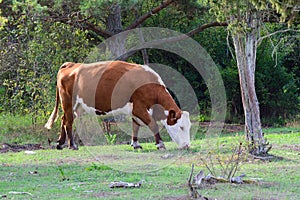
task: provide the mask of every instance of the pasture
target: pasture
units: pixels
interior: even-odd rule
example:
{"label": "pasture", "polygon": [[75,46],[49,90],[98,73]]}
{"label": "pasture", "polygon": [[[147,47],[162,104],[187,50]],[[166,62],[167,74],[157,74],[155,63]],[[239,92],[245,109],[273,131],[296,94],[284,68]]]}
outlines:
{"label": "pasture", "polygon": [[[126,144],[94,146],[80,146],[78,151],[66,149],[61,151],[49,148],[44,142],[45,149],[40,150],[0,153],[0,198],[5,199],[92,199],[100,198],[105,199],[189,199],[189,189],[187,185],[187,181],[193,162],[195,166],[195,171],[204,170],[205,174],[210,173],[201,160],[211,163],[216,171],[221,170],[220,165],[207,157],[209,153],[227,158],[231,156],[234,148],[237,144],[244,141],[244,135],[240,133],[224,133],[216,137],[204,137],[192,141],[192,146],[189,150],[179,151],[173,142],[166,142],[167,151],[157,151],[153,142],[149,143],[142,143],[144,150],[133,150],[131,146]],[[249,156],[239,165],[236,175],[246,174],[245,179],[254,180],[253,184],[241,184],[219,183],[204,186],[197,190],[202,195],[211,199],[300,199],[300,128],[274,128],[265,130],[266,137],[273,146],[271,153],[275,158],[263,161]],[[133,183],[142,182],[141,188],[110,188],[109,184],[114,181],[121,181]],[[32,134],[23,135],[19,134],[20,138],[24,141],[18,143],[46,141],[46,137],[42,135],[34,139]],[[7,134],[2,128],[1,133],[1,141],[9,142],[17,139],[18,134]]]}

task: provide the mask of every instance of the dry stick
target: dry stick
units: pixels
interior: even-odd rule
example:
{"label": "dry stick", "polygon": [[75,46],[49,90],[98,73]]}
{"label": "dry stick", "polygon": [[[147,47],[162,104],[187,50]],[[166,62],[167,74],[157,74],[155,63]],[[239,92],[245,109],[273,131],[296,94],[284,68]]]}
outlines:
{"label": "dry stick", "polygon": [[[227,165],[226,166],[226,170],[225,171],[227,172],[230,165],[231,164],[234,157],[234,153],[232,153],[231,158],[229,160]],[[230,173],[232,172],[229,172],[227,178],[228,180],[230,177]]]}
{"label": "dry stick", "polygon": [[[240,158],[241,151],[241,147],[242,143],[241,142],[238,148],[238,152],[237,157],[238,155],[237,159],[233,163],[232,169],[231,169],[229,174],[228,176],[228,180],[232,180],[231,179],[234,175],[236,173]],[[234,155],[231,157],[234,157],[236,150],[235,148],[235,150],[232,155]],[[229,161],[231,162],[234,160]]]}
{"label": "dry stick", "polygon": [[192,164],[192,168],[189,176],[188,183],[189,188],[191,192],[191,196],[194,198],[197,198],[202,196],[198,193],[198,192],[193,186],[192,181],[192,177],[194,169],[194,164]]}
{"label": "dry stick", "polygon": [[234,170],[235,167],[234,156],[235,153],[231,154],[233,155],[231,160],[230,161],[230,168],[231,168],[228,175],[227,179],[230,180],[232,176],[232,174]]}
{"label": "dry stick", "polygon": [[27,192],[20,192],[14,191],[10,191],[9,194],[16,195],[26,195],[33,196],[31,193]]}
{"label": "dry stick", "polygon": [[240,158],[241,160],[242,151],[242,143],[240,143],[238,153],[238,157],[236,161],[236,165],[234,171],[232,175],[232,178],[234,176],[237,170],[239,165],[241,162]]}
{"label": "dry stick", "polygon": [[203,158],[200,158],[202,162],[212,175],[213,175],[213,173],[209,166],[208,165]]}
{"label": "dry stick", "polygon": [[189,176],[188,182],[189,186],[191,185],[191,181],[194,169],[194,164],[192,164],[192,168]]}
{"label": "dry stick", "polygon": [[211,175],[216,176],[216,173],[214,168],[214,164],[212,159],[212,155],[213,154],[209,153],[209,158],[211,165],[211,166],[213,173],[213,174]]}
{"label": "dry stick", "polygon": [[219,156],[217,156],[217,160],[222,169],[223,176],[224,178],[227,174],[227,173],[221,161]]}
{"label": "dry stick", "polygon": [[[228,162],[229,162],[226,167],[226,171],[229,170],[229,172],[227,178],[229,180],[230,180],[231,174],[233,170],[232,163],[234,159],[235,151],[237,149],[235,149],[232,154],[231,157]],[[231,169],[230,170],[228,169],[230,166]]]}

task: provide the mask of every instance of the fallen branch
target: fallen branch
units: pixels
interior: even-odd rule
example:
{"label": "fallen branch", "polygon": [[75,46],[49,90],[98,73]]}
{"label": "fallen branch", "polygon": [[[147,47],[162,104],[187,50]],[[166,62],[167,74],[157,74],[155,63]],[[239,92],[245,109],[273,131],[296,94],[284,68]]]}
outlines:
{"label": "fallen branch", "polygon": [[204,188],[201,186],[204,186],[206,184],[225,183],[246,184],[258,183],[257,182],[256,180],[246,180],[242,179],[247,175],[243,174],[239,176],[230,178],[231,179],[226,179],[222,177],[216,177],[209,174],[206,176],[204,175],[204,171],[202,170],[196,175],[193,177],[194,168],[194,164],[192,164],[192,168],[188,179],[188,185],[190,192],[190,196],[193,198],[197,199],[199,198],[204,199],[208,199],[208,198],[201,195],[197,190],[197,189]]}
{"label": "fallen branch", "polygon": [[[204,176],[204,174],[201,182],[204,184],[206,183],[207,184],[224,183],[228,183],[243,184],[249,184],[256,183],[256,181],[254,180],[246,180],[242,179],[247,175],[243,174],[242,175],[235,177],[230,178],[232,179],[226,179],[222,177],[216,177],[209,174],[210,175]],[[199,183],[198,187],[202,186]]]}
{"label": "fallen branch", "polygon": [[114,181],[116,182],[112,182],[109,187],[112,188],[137,188],[141,187],[142,181],[140,181],[137,183],[131,183],[119,181]]}
{"label": "fallen branch", "polygon": [[267,161],[277,158],[276,156],[271,155],[265,156],[251,155],[249,156],[251,156],[255,159],[257,159]]}
{"label": "fallen branch", "polygon": [[27,192],[20,192],[14,191],[10,191],[9,194],[16,195],[26,195],[33,196],[31,193]]}

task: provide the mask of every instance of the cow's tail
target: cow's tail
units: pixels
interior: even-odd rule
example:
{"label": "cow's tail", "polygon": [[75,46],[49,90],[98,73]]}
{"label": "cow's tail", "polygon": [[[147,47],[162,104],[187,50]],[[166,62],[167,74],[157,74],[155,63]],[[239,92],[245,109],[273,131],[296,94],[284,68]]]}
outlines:
{"label": "cow's tail", "polygon": [[59,92],[57,87],[56,90],[56,97],[55,106],[50,117],[45,125],[45,128],[50,129],[51,129],[51,128],[53,124],[57,119],[58,115],[58,112],[59,108],[58,108],[60,100],[59,97]]}

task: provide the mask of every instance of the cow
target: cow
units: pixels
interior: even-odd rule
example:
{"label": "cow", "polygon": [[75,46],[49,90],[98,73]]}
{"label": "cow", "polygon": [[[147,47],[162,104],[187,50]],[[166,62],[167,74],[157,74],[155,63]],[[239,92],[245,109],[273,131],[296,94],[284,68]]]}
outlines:
{"label": "cow", "polygon": [[62,149],[68,135],[68,148],[76,150],[78,148],[74,141],[72,133],[72,125],[75,118],[80,116],[85,113],[100,115],[109,115],[117,113],[123,113],[130,114],[132,118],[132,138],[131,145],[135,149],[142,148],[138,141],[138,130],[141,125],[147,125],[154,135],[157,149],[162,150],[166,148],[161,138],[157,121],[161,121],[172,139],[178,144],[179,148],[189,148],[190,144],[190,131],[191,123],[189,117],[189,113],[180,109],[173,99],[159,75],[147,65],[142,65],[120,61],[102,61],[100,62],[87,64],[68,62],[64,63],[60,68],[57,75],[56,98],[54,109],[45,127],[50,130],[57,117],[58,110],[60,103],[63,111],[60,136],[57,142],[57,149]]}

